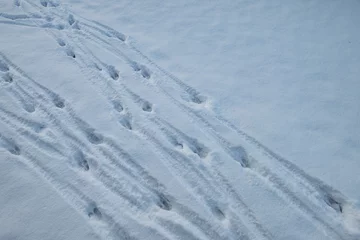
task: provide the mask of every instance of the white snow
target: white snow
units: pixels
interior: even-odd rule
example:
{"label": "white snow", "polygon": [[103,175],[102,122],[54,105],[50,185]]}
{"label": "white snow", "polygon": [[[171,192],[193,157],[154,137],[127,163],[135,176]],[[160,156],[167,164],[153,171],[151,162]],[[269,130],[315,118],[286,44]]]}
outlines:
{"label": "white snow", "polygon": [[146,1],[18,0],[12,1],[0,0],[0,239],[202,239],[314,239],[360,239],[360,107],[360,40],[358,29],[360,2],[355,0],[307,1],[166,1],[152,0]]}

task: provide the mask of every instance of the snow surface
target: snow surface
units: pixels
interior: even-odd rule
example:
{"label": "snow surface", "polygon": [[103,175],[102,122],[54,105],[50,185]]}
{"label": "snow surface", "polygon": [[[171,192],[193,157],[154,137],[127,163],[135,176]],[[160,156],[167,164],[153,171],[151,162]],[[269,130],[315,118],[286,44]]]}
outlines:
{"label": "snow surface", "polygon": [[264,1],[148,1],[14,0],[0,0],[0,239],[224,239],[360,239],[360,233],[360,120],[360,60],[359,1]]}

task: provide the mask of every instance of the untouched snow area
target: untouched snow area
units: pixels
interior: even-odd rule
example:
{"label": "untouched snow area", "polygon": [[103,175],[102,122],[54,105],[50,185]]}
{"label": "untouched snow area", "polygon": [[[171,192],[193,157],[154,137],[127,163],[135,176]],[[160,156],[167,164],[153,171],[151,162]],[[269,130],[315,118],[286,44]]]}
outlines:
{"label": "untouched snow area", "polygon": [[238,240],[243,239],[360,240],[360,30],[360,2],[355,0],[253,1],[150,1],[20,0],[0,0],[0,240],[59,239],[91,240],[100,239],[159,239]]}

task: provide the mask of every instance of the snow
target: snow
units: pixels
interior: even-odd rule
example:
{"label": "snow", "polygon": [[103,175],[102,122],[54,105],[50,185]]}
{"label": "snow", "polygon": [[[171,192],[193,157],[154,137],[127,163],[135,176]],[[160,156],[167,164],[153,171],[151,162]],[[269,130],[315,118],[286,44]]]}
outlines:
{"label": "snow", "polygon": [[360,84],[357,77],[360,73],[359,1],[189,1],[140,1],[22,0],[10,1],[0,0],[0,207],[0,239],[309,239],[360,239],[360,164],[358,160],[360,156]]}

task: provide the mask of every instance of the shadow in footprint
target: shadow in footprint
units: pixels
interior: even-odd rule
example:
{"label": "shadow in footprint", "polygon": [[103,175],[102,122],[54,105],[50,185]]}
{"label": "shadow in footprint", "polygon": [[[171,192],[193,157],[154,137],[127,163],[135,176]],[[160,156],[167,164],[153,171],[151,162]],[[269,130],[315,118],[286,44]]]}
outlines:
{"label": "shadow in footprint", "polygon": [[159,198],[157,204],[159,207],[167,211],[170,211],[172,208],[172,206],[169,199],[164,195],[163,194],[159,194]]}
{"label": "shadow in footprint", "polygon": [[211,209],[212,213],[220,220],[224,220],[225,218],[225,214],[219,207],[215,206],[214,205]]}
{"label": "shadow in footprint", "polygon": [[10,83],[14,82],[13,81],[13,79],[11,75],[9,74],[11,73],[6,73],[6,74],[2,76],[2,78],[5,82]]}
{"label": "shadow in footprint", "polygon": [[113,80],[117,80],[119,78],[119,74],[117,70],[116,70],[114,66],[110,65],[107,65],[106,68],[110,76]]}
{"label": "shadow in footprint", "polygon": [[121,100],[113,100],[112,102],[114,109],[118,112],[122,112],[124,109],[121,102],[119,101]]}
{"label": "shadow in footprint", "polygon": [[186,92],[186,94],[181,97],[185,100],[185,101],[190,102],[197,104],[202,104],[206,102],[207,98],[196,91],[196,90],[189,87],[185,90]]}
{"label": "shadow in footprint", "polygon": [[1,138],[1,133],[0,135],[0,140],[3,140],[2,146],[12,154],[15,155],[20,155],[21,153],[20,147],[16,144],[13,140],[2,137]]}
{"label": "shadow in footprint", "polygon": [[10,146],[8,149],[8,151],[14,155],[20,155],[21,152],[19,147],[18,146],[14,144],[15,145]]}
{"label": "shadow in footprint", "polygon": [[79,150],[75,152],[74,156],[73,156],[79,167],[85,171],[88,171],[90,168],[87,160],[86,159],[86,158],[82,151]]}
{"label": "shadow in footprint", "polygon": [[30,113],[36,112],[34,111],[36,110],[34,105],[31,103],[29,103],[25,102],[23,108],[24,106],[24,110]]}
{"label": "shadow in footprint", "polygon": [[141,65],[141,74],[144,78],[149,79],[150,79],[151,75],[150,70],[146,67],[143,65]]}
{"label": "shadow in footprint", "polygon": [[71,14],[68,16],[68,21],[69,25],[73,25],[75,22],[74,16]]}
{"label": "shadow in footprint", "polygon": [[76,20],[72,26],[72,29],[80,30],[79,21]]}
{"label": "shadow in footprint", "polygon": [[123,34],[119,32],[112,32],[113,35],[120,40],[124,42],[126,40],[126,36]]}
{"label": "shadow in footprint", "polygon": [[100,210],[96,205],[95,203],[91,203],[88,208],[88,217],[91,218],[100,219],[102,218],[102,214]]}
{"label": "shadow in footprint", "polygon": [[53,101],[54,105],[58,108],[62,108],[61,109],[65,107],[65,100],[64,100],[60,97],[58,96],[54,96]]}
{"label": "shadow in footprint", "polygon": [[93,144],[99,144],[103,143],[104,139],[102,135],[98,133],[96,133],[94,129],[90,129],[86,131],[86,136],[89,141]]}
{"label": "shadow in footprint", "polygon": [[57,41],[58,45],[62,47],[66,45],[66,43],[61,39],[57,39]]}
{"label": "shadow in footprint", "polygon": [[67,55],[75,59],[76,57],[76,56],[73,50],[69,49],[67,49],[66,52]]}
{"label": "shadow in footprint", "polygon": [[131,118],[129,116],[126,116],[122,117],[119,121],[121,125],[129,130],[132,130],[133,129],[131,121]]}
{"label": "shadow in footprint", "polygon": [[56,7],[60,5],[56,2],[49,0],[40,0],[40,4],[44,7]]}
{"label": "shadow in footprint", "polygon": [[139,72],[140,72],[143,77],[147,79],[149,79],[151,76],[150,70],[145,66],[138,63],[134,61],[130,62],[130,64],[134,71]]}
{"label": "shadow in footprint", "polygon": [[341,213],[343,212],[343,208],[341,202],[341,201],[330,195],[327,195],[325,198],[325,202],[332,208],[336,211]]}
{"label": "shadow in footprint", "polygon": [[9,71],[9,69],[8,65],[4,62],[0,60],[0,71],[5,72]]}
{"label": "shadow in footprint", "polygon": [[48,6],[48,2],[45,0],[41,0],[40,3],[43,7],[47,7]]}
{"label": "shadow in footprint", "polygon": [[147,112],[151,112],[152,110],[152,104],[150,102],[146,101],[144,101],[142,105],[142,110]]}
{"label": "shadow in footprint", "polygon": [[242,167],[246,168],[250,168],[250,162],[246,152],[244,148],[240,146],[236,146],[234,147],[230,147],[229,152],[232,158],[236,161],[240,163]]}
{"label": "shadow in footprint", "polygon": [[193,103],[200,104],[204,103],[206,101],[206,97],[201,95],[197,93],[197,94],[192,95],[191,94],[190,99]]}
{"label": "shadow in footprint", "polygon": [[210,151],[206,146],[201,143],[196,139],[190,138],[190,136],[188,140],[189,142],[189,146],[191,150],[201,158],[206,158]]}

